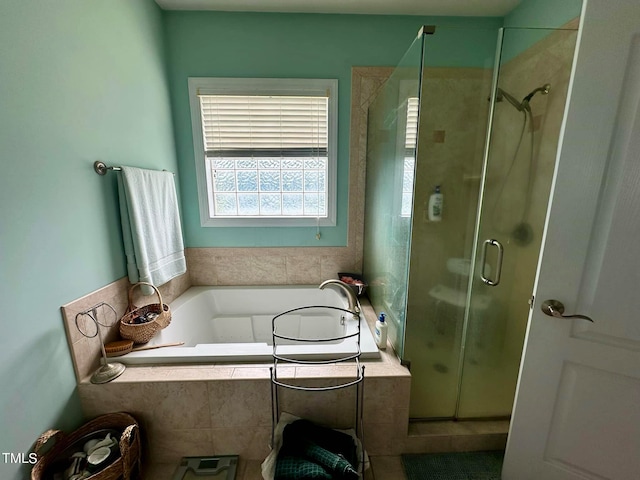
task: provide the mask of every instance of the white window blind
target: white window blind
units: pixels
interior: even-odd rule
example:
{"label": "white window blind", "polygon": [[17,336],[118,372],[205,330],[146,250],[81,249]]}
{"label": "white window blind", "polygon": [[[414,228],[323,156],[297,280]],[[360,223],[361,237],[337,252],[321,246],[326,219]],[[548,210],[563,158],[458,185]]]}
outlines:
{"label": "white window blind", "polygon": [[328,97],[305,96],[209,95],[199,95],[200,100],[205,152],[206,157],[239,156],[268,157],[278,156],[293,157],[327,156],[328,144]]}
{"label": "white window blind", "polygon": [[407,117],[406,122],[405,145],[406,150],[412,150],[416,148],[417,144],[418,117],[419,103],[419,99],[416,97],[409,97],[407,100]]}
{"label": "white window blind", "polygon": [[411,213],[414,183],[415,159],[417,144],[419,101],[418,97],[407,97],[407,109],[405,133],[405,153],[403,165],[402,195],[401,208],[401,217],[410,217]]}
{"label": "white window blind", "polygon": [[201,219],[204,226],[230,226],[285,225],[300,226],[335,225],[336,97],[337,82],[333,80],[223,79],[190,79],[190,89],[199,194],[201,198]]}

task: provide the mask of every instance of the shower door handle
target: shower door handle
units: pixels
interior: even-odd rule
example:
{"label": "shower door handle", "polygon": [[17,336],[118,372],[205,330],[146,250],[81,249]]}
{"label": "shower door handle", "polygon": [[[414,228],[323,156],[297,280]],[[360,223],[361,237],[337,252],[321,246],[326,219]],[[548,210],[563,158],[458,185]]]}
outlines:
{"label": "shower door handle", "polygon": [[[486,239],[483,244],[483,248],[481,260],[481,278],[484,283],[490,286],[497,286],[500,282],[503,258],[504,249],[502,245],[498,240],[492,239]],[[496,263],[495,275],[495,279],[492,280],[487,277],[485,273],[486,265],[486,260],[487,250],[489,246],[493,246],[497,247],[498,251]]]}

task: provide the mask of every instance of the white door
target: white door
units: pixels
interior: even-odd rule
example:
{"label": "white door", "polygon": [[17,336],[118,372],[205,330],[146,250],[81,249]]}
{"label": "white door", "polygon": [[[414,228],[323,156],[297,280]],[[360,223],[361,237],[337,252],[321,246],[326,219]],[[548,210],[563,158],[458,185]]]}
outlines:
{"label": "white door", "polygon": [[[622,480],[640,480],[640,0],[586,0],[567,116],[535,288],[535,301],[531,312],[503,471],[503,480],[609,479]],[[547,298],[563,302],[567,314],[584,314],[595,321],[556,318],[544,315],[540,309]]]}

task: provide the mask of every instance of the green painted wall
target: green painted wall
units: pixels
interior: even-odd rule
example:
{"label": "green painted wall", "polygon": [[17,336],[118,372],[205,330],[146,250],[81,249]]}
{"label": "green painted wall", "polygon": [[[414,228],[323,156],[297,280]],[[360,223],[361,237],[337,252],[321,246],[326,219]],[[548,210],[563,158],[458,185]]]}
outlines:
{"label": "green painted wall", "polygon": [[[40,433],[49,428],[74,429],[82,420],[71,361],[59,307],[126,275],[120,237],[114,174],[100,178],[91,167],[96,158],[113,165],[128,164],[152,168],[177,169],[165,67],[161,10],[150,0],[58,0],[54,2],[30,0],[5,0],[0,3],[0,251],[0,303],[1,307],[0,386],[0,452],[26,453]],[[27,478],[27,466],[7,464],[0,457],[0,479]]]}
{"label": "green painted wall", "polygon": [[502,57],[503,63],[515,57],[551,33],[555,29],[559,28],[581,15],[582,0],[524,0],[511,12],[504,18],[504,26],[506,30],[503,44]]}
{"label": "green painted wall", "polygon": [[[165,11],[164,15],[174,126],[180,173],[185,243],[190,247],[241,246],[332,246],[345,245],[347,236],[347,207],[351,66],[392,66],[398,64],[423,24],[435,24],[442,28],[430,42],[433,48],[428,54],[429,66],[485,66],[485,57],[494,53],[497,29],[502,25],[502,18],[470,18],[387,16],[199,12]],[[337,227],[323,227],[321,241],[315,240],[315,228],[206,228],[200,227],[187,82],[189,76],[335,78],[339,79],[338,193]]]}
{"label": "green painted wall", "polygon": [[509,27],[544,28],[557,28],[562,26],[580,15],[582,7],[582,0],[524,0],[512,11],[505,17],[504,26]]}

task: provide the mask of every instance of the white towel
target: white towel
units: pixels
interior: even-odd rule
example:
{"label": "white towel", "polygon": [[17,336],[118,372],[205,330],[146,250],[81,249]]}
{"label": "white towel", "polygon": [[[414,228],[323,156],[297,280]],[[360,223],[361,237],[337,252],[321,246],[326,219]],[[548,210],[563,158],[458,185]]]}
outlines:
{"label": "white towel", "polygon": [[[186,272],[186,265],[181,226],[173,174],[169,172],[148,170],[123,166],[118,177],[118,187],[125,256],[126,254],[128,276],[131,283],[146,282],[158,286]],[[149,294],[154,292],[147,287],[143,287],[143,293]]]}

